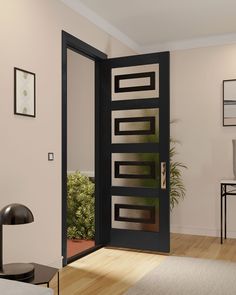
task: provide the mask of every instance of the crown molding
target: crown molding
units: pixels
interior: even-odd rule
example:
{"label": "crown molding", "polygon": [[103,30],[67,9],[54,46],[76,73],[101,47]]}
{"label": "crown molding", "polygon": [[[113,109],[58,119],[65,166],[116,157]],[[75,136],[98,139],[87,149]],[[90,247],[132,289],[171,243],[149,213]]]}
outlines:
{"label": "crown molding", "polygon": [[169,42],[160,44],[156,44],[149,46],[140,46],[140,51],[143,53],[148,53],[164,51],[170,51],[181,50],[199,48],[204,47],[219,46],[223,45],[236,44],[236,33],[231,33],[233,34],[229,34],[210,36],[202,38],[197,38],[184,40],[173,42]]}
{"label": "crown molding", "polygon": [[219,35],[211,36],[200,38],[196,38],[163,43],[159,43],[148,46],[139,44],[134,41],[103,18],[91,10],[78,0],[59,0],[66,5],[86,18],[98,27],[103,30],[107,33],[138,53],[148,53],[164,51],[171,51],[189,49],[199,48],[204,47],[217,46],[231,44],[236,44],[236,33]]}
{"label": "crown molding", "polygon": [[126,35],[97,14],[87,7],[82,3],[78,0],[59,0],[62,2],[66,5],[86,18],[91,22],[104,31],[113,37],[117,39],[127,46],[128,47],[132,49],[138,53],[140,53],[140,46]]}

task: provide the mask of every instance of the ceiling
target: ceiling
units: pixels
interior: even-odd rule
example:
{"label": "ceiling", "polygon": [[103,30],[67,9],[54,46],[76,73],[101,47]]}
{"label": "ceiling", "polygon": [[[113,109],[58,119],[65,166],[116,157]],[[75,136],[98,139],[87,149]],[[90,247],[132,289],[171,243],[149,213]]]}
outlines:
{"label": "ceiling", "polygon": [[198,47],[236,42],[236,0],[62,0],[62,1],[106,31],[139,52],[148,52],[158,50],[166,50]]}

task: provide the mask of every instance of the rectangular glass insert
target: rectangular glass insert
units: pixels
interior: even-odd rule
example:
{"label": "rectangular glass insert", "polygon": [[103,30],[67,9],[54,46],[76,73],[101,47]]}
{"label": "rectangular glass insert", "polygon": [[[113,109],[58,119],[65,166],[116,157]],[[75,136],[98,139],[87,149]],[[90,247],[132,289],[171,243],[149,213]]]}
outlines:
{"label": "rectangular glass insert", "polygon": [[159,143],[159,111],[158,107],[153,109],[142,109],[126,110],[112,111],[112,143],[137,143],[154,142]]}
{"label": "rectangular glass insert", "polygon": [[151,83],[151,79],[150,77],[146,78],[139,77],[141,78],[124,79],[121,79],[119,82],[119,86],[122,90],[123,88],[136,87],[140,87],[140,85],[145,86],[149,86]]}
{"label": "rectangular glass insert", "polygon": [[112,196],[112,228],[134,230],[142,230],[146,231],[159,232],[159,199],[157,198],[133,197],[121,196]]}
{"label": "rectangular glass insert", "polygon": [[[131,220],[134,219],[140,219],[140,210],[142,210],[143,216],[142,215],[142,219],[144,215],[147,220],[151,219],[151,214],[150,210],[142,209],[142,207],[139,208],[141,209],[128,208],[119,208],[119,214],[120,218],[130,218]],[[129,216],[132,215],[132,217]]]}
{"label": "rectangular glass insert", "polygon": [[112,100],[123,100],[153,98],[159,98],[159,64],[151,64],[149,65],[145,65],[115,68],[112,69]]}
{"label": "rectangular glass insert", "polygon": [[120,165],[119,170],[120,175],[125,175],[123,174],[132,175],[150,175],[151,171],[151,167],[148,165],[146,165],[147,170],[146,168],[144,171],[143,167],[131,165],[126,165],[124,166]]}
{"label": "rectangular glass insert", "polygon": [[112,168],[111,166],[112,173],[112,186],[142,187],[149,187],[154,188],[158,187],[159,181],[159,153],[112,153]]}
{"label": "rectangular glass insert", "polygon": [[[143,121],[139,120],[141,121],[135,120],[137,121],[131,122],[134,124],[130,124],[130,121],[122,121],[122,119],[119,121],[117,120],[119,124],[118,127],[118,131],[116,132],[116,136],[117,134],[132,133],[133,131],[140,132],[146,132],[150,130],[151,128],[151,124],[150,120]],[[140,119],[139,117],[138,119]]]}

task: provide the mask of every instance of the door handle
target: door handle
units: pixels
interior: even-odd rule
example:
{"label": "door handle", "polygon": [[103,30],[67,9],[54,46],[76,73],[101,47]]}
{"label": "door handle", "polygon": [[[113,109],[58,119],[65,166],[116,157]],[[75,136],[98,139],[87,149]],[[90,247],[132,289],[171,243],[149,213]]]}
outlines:
{"label": "door handle", "polygon": [[161,189],[166,189],[166,162],[161,162]]}

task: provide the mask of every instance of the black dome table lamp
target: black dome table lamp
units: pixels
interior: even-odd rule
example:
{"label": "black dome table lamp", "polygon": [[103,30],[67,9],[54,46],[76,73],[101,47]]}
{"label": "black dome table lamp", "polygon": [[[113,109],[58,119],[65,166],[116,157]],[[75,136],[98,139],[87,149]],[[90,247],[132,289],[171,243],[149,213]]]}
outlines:
{"label": "black dome table lamp", "polygon": [[32,264],[24,263],[12,263],[3,265],[3,225],[14,225],[25,224],[33,222],[34,218],[32,212],[25,205],[19,204],[13,203],[15,204],[10,204],[1,209],[0,214],[0,278],[16,280],[22,281],[26,281],[34,276],[34,267]]}

